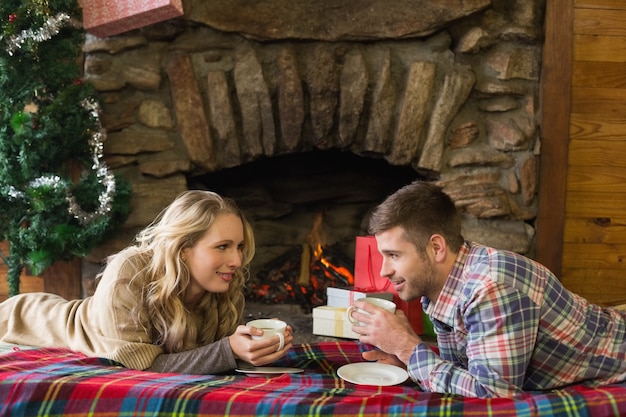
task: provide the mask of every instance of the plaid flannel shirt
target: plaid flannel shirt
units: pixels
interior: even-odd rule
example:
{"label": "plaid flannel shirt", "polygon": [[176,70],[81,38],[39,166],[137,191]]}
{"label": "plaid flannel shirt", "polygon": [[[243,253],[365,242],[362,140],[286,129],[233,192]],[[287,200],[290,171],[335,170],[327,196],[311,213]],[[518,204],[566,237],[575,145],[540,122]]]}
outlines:
{"label": "plaid flannel shirt", "polygon": [[602,308],[567,290],[547,268],[518,254],[466,242],[459,252],[452,270],[436,302],[422,298],[424,309],[433,322],[437,336],[439,355],[423,344],[418,345],[411,357],[408,368],[410,376],[425,390],[476,397],[512,397],[521,392],[554,389],[581,382],[597,386],[626,380],[626,313],[615,309]]}

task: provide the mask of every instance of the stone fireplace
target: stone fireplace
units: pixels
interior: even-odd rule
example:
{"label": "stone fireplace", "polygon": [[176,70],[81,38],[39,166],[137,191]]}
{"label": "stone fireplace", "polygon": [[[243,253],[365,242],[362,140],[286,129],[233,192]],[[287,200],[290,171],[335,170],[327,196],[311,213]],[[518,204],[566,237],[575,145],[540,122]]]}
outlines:
{"label": "stone fireplace", "polygon": [[106,39],[88,36],[85,45],[85,79],[93,84],[102,97],[102,119],[108,135],[104,148],[107,165],[130,180],[133,186],[133,212],[118,236],[98,247],[82,264],[86,283],[94,276],[105,256],[122,248],[179,193],[190,188],[212,189],[236,199],[254,225],[258,248],[251,275],[291,248],[305,243],[317,218],[328,245],[337,245],[347,256],[353,256],[355,235],[364,234],[368,212],[390,192],[417,178],[440,182],[464,214],[465,237],[532,256],[536,210],[537,163],[540,150],[538,110],[539,73],[543,36],[543,0],[514,0],[374,1],[352,2],[264,0],[255,2],[184,0],[185,16]]}

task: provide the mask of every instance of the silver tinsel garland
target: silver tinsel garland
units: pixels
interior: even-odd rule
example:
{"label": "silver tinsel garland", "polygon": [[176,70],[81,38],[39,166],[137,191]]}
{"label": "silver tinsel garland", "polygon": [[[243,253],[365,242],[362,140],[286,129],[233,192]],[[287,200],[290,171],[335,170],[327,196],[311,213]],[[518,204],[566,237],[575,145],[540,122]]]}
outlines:
{"label": "silver tinsel garland", "polygon": [[[98,103],[92,99],[85,99],[81,104],[85,109],[89,111],[96,121],[96,129],[91,136],[89,144],[92,148],[92,154],[93,162],[92,169],[94,169],[99,182],[104,188],[103,192],[98,196],[99,206],[95,211],[90,213],[83,210],[78,203],[71,191],[71,184],[58,176],[49,174],[43,175],[29,182],[28,187],[34,189],[42,187],[47,188],[52,188],[58,190],[65,190],[66,198],[68,202],[68,213],[72,215],[83,226],[88,225],[97,218],[109,215],[116,190],[116,184],[114,175],[109,170],[106,164],[103,160],[103,142],[106,138],[106,134],[104,129],[101,124],[99,116],[100,110]],[[15,199],[22,198],[26,198],[26,194],[10,185],[8,196]]]}
{"label": "silver tinsel garland", "polygon": [[91,136],[89,143],[92,148],[93,165],[92,166],[100,183],[105,187],[99,198],[99,206],[94,212],[90,213],[85,212],[79,205],[69,189],[66,191],[66,197],[69,204],[68,210],[79,222],[83,226],[87,225],[99,217],[108,215],[111,209],[113,199],[116,189],[116,185],[114,175],[109,171],[107,166],[103,159],[103,143],[106,138],[106,133],[100,122],[100,108],[98,103],[92,99],[85,99],[81,104],[86,110],[90,111],[92,116],[96,121],[96,129]]}
{"label": "silver tinsel garland", "polygon": [[58,34],[60,30],[63,26],[68,24],[77,27],[77,23],[73,21],[69,15],[64,13],[60,13],[55,16],[49,18],[40,29],[36,30],[28,29],[29,30],[24,30],[17,35],[11,35],[7,40],[7,53],[12,56],[16,49],[21,48],[24,43],[28,40],[31,39],[39,43],[43,41],[51,39],[54,35]]}
{"label": "silver tinsel garland", "polygon": [[[82,226],[86,226],[99,217],[106,216],[110,213],[112,204],[116,189],[115,178],[103,161],[103,142],[106,138],[106,133],[100,122],[100,106],[94,99],[86,99],[80,104],[89,112],[96,122],[96,129],[91,136],[89,144],[92,148],[93,165],[92,166],[100,183],[104,188],[103,192],[98,196],[99,206],[94,212],[88,213],[82,209],[71,192],[70,184],[57,176],[45,175],[35,179],[28,184],[30,188],[47,187],[62,188],[66,189],[66,198],[69,204],[68,211]],[[23,30],[20,34],[10,36],[7,40],[7,51],[10,56],[28,40],[33,40],[38,43],[50,39],[60,32],[61,28],[65,25],[80,26],[67,14],[61,13],[48,19],[39,30]],[[24,194],[11,186],[9,196],[13,198],[25,198]]]}

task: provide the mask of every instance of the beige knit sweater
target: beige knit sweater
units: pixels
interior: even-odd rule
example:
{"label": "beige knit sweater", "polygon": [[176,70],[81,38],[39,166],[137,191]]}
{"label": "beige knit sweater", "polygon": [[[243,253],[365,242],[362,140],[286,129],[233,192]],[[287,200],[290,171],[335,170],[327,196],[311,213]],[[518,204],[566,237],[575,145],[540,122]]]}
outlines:
{"label": "beige knit sweater", "polygon": [[[12,297],[0,304],[0,341],[15,344],[42,347],[65,347],[88,355],[112,359],[129,368],[142,370],[150,368],[156,357],[164,352],[161,348],[152,344],[150,329],[137,326],[129,314],[136,305],[144,305],[140,302],[142,281],[138,279],[133,282],[132,287],[125,285],[114,285],[118,280],[131,277],[135,272],[126,260],[128,255],[127,250],[117,255],[107,267],[93,296],[83,299],[68,301],[56,295],[45,293],[26,293]],[[227,352],[227,363],[218,365],[219,371],[236,365],[231,352]],[[228,348],[228,343],[215,343],[215,348],[223,351]]]}

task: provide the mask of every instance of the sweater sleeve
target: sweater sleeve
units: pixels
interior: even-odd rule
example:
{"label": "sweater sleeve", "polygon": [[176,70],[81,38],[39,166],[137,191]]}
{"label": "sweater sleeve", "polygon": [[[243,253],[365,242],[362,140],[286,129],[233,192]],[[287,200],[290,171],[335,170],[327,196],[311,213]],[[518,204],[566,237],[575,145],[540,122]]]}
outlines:
{"label": "sweater sleeve", "polygon": [[[163,349],[153,344],[149,322],[138,323],[132,313],[135,308],[142,305],[142,275],[130,284],[120,283],[126,281],[138,272],[133,265],[128,261],[128,252],[121,252],[105,269],[102,279],[88,305],[88,310],[84,318],[95,335],[93,342],[99,345],[100,356],[115,360],[132,369],[146,369],[159,354],[163,353]],[[142,312],[143,317],[147,317],[147,312]]]}
{"label": "sweater sleeve", "polygon": [[[144,319],[149,316],[147,311],[140,312],[145,322],[138,323],[133,312],[138,307],[142,307],[142,292],[145,285],[145,278],[139,271],[138,262],[127,262],[129,252],[122,252],[107,267],[92,299],[89,308],[91,327],[98,330],[98,341],[105,347],[103,356],[117,361],[129,368],[159,372],[198,374],[206,374],[217,373],[236,368],[236,362],[227,337],[201,347],[178,353],[164,353],[163,348],[153,344],[151,322]],[[137,277],[128,283],[130,277]]]}
{"label": "sweater sleeve", "polygon": [[237,365],[227,337],[207,345],[183,352],[167,354],[163,353],[157,356],[148,370],[154,372],[180,373],[185,374],[213,374],[228,371],[234,369]]}

